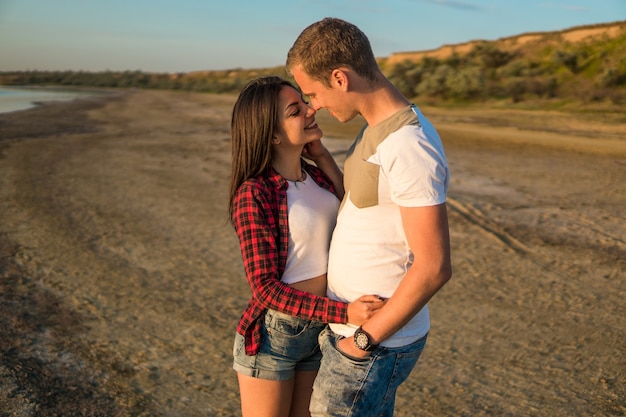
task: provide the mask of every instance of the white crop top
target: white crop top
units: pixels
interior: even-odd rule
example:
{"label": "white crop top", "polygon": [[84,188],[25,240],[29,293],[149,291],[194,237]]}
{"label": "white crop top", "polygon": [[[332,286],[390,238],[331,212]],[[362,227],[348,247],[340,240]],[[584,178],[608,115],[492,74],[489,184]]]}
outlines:
{"label": "white crop top", "polygon": [[313,278],[327,273],[328,255],[331,236],[335,225],[340,202],[334,194],[322,188],[307,174],[305,180],[301,182],[295,182],[289,181],[287,192],[289,235],[288,255],[285,270],[281,279],[284,283],[291,284]]}

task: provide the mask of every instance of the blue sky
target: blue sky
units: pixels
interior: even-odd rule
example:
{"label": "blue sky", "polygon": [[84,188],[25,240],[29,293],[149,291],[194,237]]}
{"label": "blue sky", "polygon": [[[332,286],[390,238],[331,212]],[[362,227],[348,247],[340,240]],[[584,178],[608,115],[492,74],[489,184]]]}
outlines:
{"label": "blue sky", "polygon": [[154,72],[181,72],[241,68],[261,68],[283,65],[288,49],[302,29],[311,23],[327,16],[339,17],[356,24],[368,35],[376,56],[383,57],[395,52],[433,49],[445,44],[453,44],[477,39],[492,40],[528,32],[561,30],[575,26],[626,20],[626,0],[392,0],[380,1],[358,0],[276,0],[270,1],[248,0],[0,0],[0,71],[17,70],[61,70],[112,71],[135,70]]}

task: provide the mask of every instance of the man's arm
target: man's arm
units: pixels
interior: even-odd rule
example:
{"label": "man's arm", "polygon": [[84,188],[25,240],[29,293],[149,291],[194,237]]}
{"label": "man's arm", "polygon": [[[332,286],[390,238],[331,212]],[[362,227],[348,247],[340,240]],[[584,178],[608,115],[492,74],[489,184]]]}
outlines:
{"label": "man's arm", "polygon": [[[414,255],[414,263],[408,271],[396,291],[383,308],[362,327],[373,338],[373,343],[378,344],[395,333],[422,309],[436,292],[449,280],[452,274],[451,265],[449,236],[446,203],[435,206],[406,208],[400,207],[404,230],[410,247]],[[370,354],[357,348],[350,337],[339,341],[339,348],[347,354],[357,357],[364,357]]]}

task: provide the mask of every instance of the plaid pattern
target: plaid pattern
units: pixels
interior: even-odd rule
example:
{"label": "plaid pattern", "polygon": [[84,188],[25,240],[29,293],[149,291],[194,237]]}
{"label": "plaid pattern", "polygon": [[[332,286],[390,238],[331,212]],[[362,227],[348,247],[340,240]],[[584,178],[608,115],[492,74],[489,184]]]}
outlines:
{"label": "plaid pattern", "polygon": [[[270,169],[265,173],[244,182],[239,188],[234,200],[234,206],[232,222],[239,240],[246,275],[252,294],[250,301],[242,316],[237,329],[238,333],[244,336],[246,355],[253,355],[258,353],[262,338],[261,328],[265,311],[269,308],[291,315],[327,323],[347,323],[347,304],[294,289],[280,281],[287,261],[289,228],[288,221],[287,194],[288,182],[274,170]],[[334,188],[329,180],[318,168],[303,161],[306,172],[322,188],[334,193]]]}

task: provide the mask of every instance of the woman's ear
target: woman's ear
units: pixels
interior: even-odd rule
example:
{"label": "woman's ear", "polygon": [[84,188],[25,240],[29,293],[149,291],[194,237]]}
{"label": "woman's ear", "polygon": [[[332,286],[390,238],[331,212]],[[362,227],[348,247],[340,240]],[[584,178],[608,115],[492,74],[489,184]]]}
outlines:
{"label": "woman's ear", "polygon": [[273,136],[272,140],[271,141],[272,144],[280,144],[281,141],[280,140],[277,136]]}

